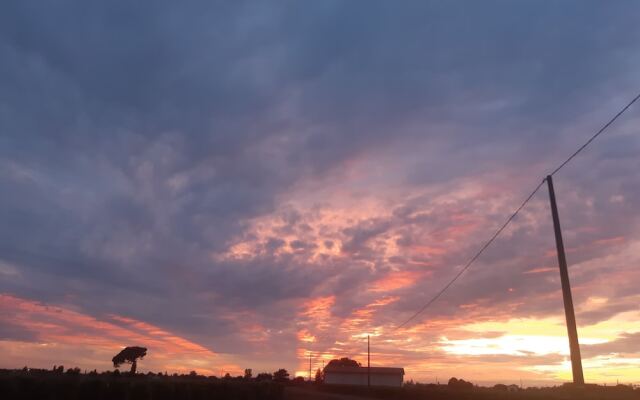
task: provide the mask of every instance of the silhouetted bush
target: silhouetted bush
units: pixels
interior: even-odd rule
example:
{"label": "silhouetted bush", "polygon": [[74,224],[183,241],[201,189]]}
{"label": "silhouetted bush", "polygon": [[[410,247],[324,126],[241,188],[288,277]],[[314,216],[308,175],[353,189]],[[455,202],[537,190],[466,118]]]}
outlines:
{"label": "silhouetted bush", "polygon": [[256,378],[257,381],[272,381],[273,379],[273,375],[269,373],[259,373]]}
{"label": "silhouetted bush", "polygon": [[454,377],[452,377],[448,382],[448,386],[450,389],[454,389],[463,390],[473,389],[473,384],[470,382],[468,382],[463,379],[458,379]]}
{"label": "silhouetted bush", "polygon": [[273,380],[277,382],[286,382],[290,379],[289,378],[290,375],[286,369],[279,369],[279,370],[273,373]]}
{"label": "silhouetted bush", "polygon": [[507,391],[508,389],[507,385],[501,384],[497,384],[492,388],[495,390],[503,391]]}

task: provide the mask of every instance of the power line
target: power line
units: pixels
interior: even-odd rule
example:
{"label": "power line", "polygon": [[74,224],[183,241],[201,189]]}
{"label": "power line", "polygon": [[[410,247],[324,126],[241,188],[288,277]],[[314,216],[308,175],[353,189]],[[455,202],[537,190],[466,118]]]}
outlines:
{"label": "power line", "polygon": [[572,160],[576,156],[611,125],[632,105],[640,98],[640,93],[634,98],[610,120],[597,132],[586,142],[560,165],[549,174],[553,176],[556,173]]}
{"label": "power line", "polygon": [[[395,328],[396,330],[401,328],[406,325],[418,316],[434,303],[454,282],[458,280],[462,275],[479,257],[493,242],[533,197],[545,182],[546,178],[541,181],[531,193],[513,213],[509,216],[505,222],[454,277],[434,296],[423,306],[409,318]],[[554,175],[582,151],[611,125],[640,98],[640,93],[635,97],[610,120],[588,140],[548,175]]]}
{"label": "power line", "polygon": [[455,282],[491,244],[517,215],[522,209],[533,197],[543,184],[544,180],[537,185],[537,186],[515,211],[494,234],[480,249],[454,277],[433,297],[419,310],[395,329],[400,329],[419,315],[424,311],[432,304]]}

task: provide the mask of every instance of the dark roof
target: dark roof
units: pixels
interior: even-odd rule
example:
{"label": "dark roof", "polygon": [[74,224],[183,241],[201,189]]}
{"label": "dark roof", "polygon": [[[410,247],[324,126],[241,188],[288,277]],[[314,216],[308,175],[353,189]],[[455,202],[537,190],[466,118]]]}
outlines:
{"label": "dark roof", "polygon": [[[339,366],[328,366],[324,368],[324,373],[336,373],[359,374],[367,374],[368,367]],[[404,368],[380,367],[370,367],[371,374],[386,374],[395,375],[399,374],[404,375]]]}

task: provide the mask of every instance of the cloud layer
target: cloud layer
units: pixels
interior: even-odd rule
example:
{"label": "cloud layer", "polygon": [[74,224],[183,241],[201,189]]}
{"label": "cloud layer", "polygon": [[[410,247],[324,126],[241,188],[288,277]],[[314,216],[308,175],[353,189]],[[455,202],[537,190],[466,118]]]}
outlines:
{"label": "cloud layer", "polygon": [[[537,342],[559,343],[564,336],[562,303],[546,194],[543,189],[506,232],[438,303],[407,329],[394,330],[457,272],[539,180],[631,99],[640,85],[637,5],[627,1],[604,5],[597,2],[519,3],[370,2],[194,3],[150,2],[95,4],[70,0],[52,5],[8,1],[0,5],[0,284],[3,301],[1,346],[69,345],[69,337],[90,337],[78,358],[67,349],[54,355],[85,368],[109,368],[109,357],[88,350],[100,341],[104,354],[129,340],[158,343],[149,367],[218,371],[224,367],[302,371],[310,351],[317,366],[334,356],[362,357],[365,334],[375,334],[375,360],[380,364],[405,366],[410,377],[427,381],[463,370],[465,379],[526,378],[535,381],[568,379],[565,352],[522,352]],[[607,369],[623,379],[640,380],[618,360],[639,358],[632,345],[640,329],[637,320],[640,230],[637,208],[640,201],[639,113],[635,108],[555,178],[580,330],[585,333],[586,378],[611,382]],[[8,368],[30,361],[14,355],[3,360]],[[94,323],[108,324],[107,334],[84,328]],[[56,318],[49,308],[69,311],[71,320]],[[531,330],[542,324],[547,332],[520,331],[518,320]],[[62,361],[37,359],[45,367]],[[11,316],[26,306],[25,314],[17,319]]]}

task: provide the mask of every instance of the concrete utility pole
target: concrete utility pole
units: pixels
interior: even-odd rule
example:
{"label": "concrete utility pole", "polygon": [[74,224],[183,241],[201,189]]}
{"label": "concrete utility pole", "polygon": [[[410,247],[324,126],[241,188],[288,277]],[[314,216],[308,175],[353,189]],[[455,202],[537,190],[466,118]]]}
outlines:
{"label": "concrete utility pole", "polygon": [[368,335],[367,338],[367,348],[368,352],[367,367],[367,384],[369,388],[370,386],[370,343],[370,335]]}
{"label": "concrete utility pole", "polygon": [[584,381],[580,350],[570,284],[567,264],[560,225],[553,184],[552,176],[548,175],[546,178],[548,185],[552,215],[554,226],[555,236],[562,288],[567,329],[569,340],[573,379],[574,384],[584,385]]}

